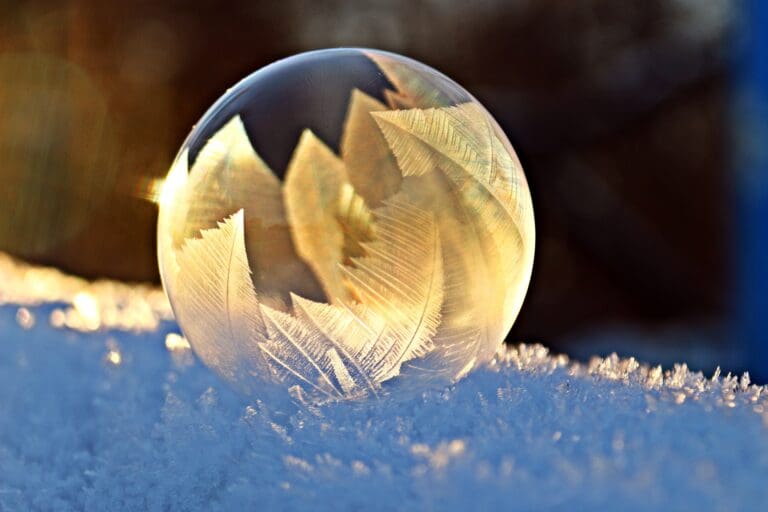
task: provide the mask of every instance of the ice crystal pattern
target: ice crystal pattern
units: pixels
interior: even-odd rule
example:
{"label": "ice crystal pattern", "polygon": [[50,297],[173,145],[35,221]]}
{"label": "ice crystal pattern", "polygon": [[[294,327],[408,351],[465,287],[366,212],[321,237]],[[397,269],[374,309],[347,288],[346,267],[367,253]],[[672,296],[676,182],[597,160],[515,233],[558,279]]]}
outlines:
{"label": "ice crystal pattern", "polygon": [[[244,116],[237,112],[221,120],[232,100],[225,98],[200,122],[203,127],[217,118],[219,126],[204,138],[192,159],[192,144],[186,143],[167,177],[160,202],[158,239],[161,274],[179,324],[197,355],[209,366],[242,389],[256,394],[271,384],[321,401],[381,394],[384,383],[397,376],[414,384],[454,381],[493,356],[520,309],[530,276],[534,241],[533,216],[525,178],[509,142],[484,108],[460,87],[432,69],[405,58],[377,51],[338,50],[317,53],[346,73],[349,59],[364,59],[384,81],[378,98],[354,86],[348,91],[337,151],[309,127],[302,128],[283,173],[276,173],[256,149]],[[228,96],[259,86],[271,65],[234,88]],[[312,60],[312,53],[292,58]]]}

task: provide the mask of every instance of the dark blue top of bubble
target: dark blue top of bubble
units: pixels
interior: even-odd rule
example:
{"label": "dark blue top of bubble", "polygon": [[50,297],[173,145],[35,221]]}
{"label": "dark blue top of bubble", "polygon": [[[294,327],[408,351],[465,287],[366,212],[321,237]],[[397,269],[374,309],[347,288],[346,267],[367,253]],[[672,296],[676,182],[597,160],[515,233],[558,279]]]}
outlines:
{"label": "dark blue top of bubble", "polygon": [[344,120],[352,90],[356,88],[383,102],[383,90],[394,88],[377,66],[360,49],[333,49],[309,52],[276,62],[248,76],[220,99],[204,116],[190,135],[186,144],[190,151],[190,163],[194,162],[199,152],[208,140],[235,115],[240,115],[255,150],[279,178],[283,176],[303,129],[308,128],[338,153]]}

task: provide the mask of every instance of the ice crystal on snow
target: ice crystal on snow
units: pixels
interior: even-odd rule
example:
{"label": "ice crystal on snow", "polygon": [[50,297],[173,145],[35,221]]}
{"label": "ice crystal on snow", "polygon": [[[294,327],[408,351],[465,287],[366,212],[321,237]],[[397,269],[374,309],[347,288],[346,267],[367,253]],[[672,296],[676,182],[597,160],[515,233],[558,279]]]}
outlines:
{"label": "ice crystal on snow", "polygon": [[[520,345],[499,351],[489,365],[469,375],[459,384],[415,394],[384,395],[375,401],[318,406],[299,391],[286,400],[254,401],[230,390],[196,360],[171,322],[152,332],[60,330],[42,321],[26,328],[16,320],[20,305],[12,302],[0,307],[0,510],[181,510],[284,509],[461,510],[494,507],[506,510],[603,509],[647,510],[649,506],[669,510],[758,510],[768,499],[768,389],[723,371],[707,377],[681,364],[665,370],[613,355],[581,363],[550,354],[542,345]],[[50,297],[41,292],[25,307],[31,315],[43,319],[56,305],[71,278],[16,263],[1,268],[3,282],[19,282],[42,272]],[[148,303],[158,290],[117,284],[104,288]],[[96,292],[97,302],[114,300]],[[78,281],[78,290],[91,288]],[[30,293],[16,295],[29,301]]]}
{"label": "ice crystal on snow", "polygon": [[[602,509],[647,510],[650,506],[667,510],[758,510],[768,500],[768,400],[765,387],[726,373],[704,376],[681,365],[665,370],[613,355],[583,363],[552,355],[541,345],[520,345],[499,351],[490,363],[455,385],[414,394],[390,394],[373,401],[317,405],[299,392],[284,401],[247,399],[229,389],[190,354],[172,323],[155,332],[63,332],[41,321],[26,329],[16,321],[17,304],[0,307],[0,510],[226,510],[239,509],[392,510],[462,510],[494,507],[503,510]],[[26,306],[34,316],[44,318],[51,305]],[[144,288],[134,290],[139,296],[154,293]]]}

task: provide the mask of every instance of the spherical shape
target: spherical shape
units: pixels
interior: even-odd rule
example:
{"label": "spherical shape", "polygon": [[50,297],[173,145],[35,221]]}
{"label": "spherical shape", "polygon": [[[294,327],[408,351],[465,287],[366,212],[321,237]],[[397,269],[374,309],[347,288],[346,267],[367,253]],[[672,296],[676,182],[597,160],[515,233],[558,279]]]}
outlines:
{"label": "spherical shape", "polygon": [[494,356],[519,311],[530,279],[534,245],[534,222],[529,192],[520,164],[508,140],[488,112],[466,90],[433,69],[403,56],[367,49],[336,49],[304,53],[275,63],[255,72],[227,92],[205,115],[186,140],[161,189],[158,240],[161,276],[180,327],[201,360],[240,388],[255,394],[283,388],[314,400],[380,395],[396,382],[408,389],[455,380]]}

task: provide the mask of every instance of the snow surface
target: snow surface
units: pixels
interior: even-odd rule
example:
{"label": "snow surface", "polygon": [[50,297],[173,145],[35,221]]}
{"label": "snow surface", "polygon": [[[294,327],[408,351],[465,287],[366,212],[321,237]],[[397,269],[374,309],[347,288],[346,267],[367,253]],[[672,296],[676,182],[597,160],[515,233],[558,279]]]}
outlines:
{"label": "snow surface", "polygon": [[[45,286],[39,294],[9,292],[12,270],[1,268],[3,292],[0,309],[0,511],[53,510],[476,510],[497,507],[507,510],[692,510],[761,510],[768,501],[768,391],[741,378],[693,374],[683,364],[665,372],[614,356],[580,364],[549,355],[544,347],[523,345],[501,352],[492,366],[474,372],[453,387],[407,396],[396,393],[380,400],[311,407],[298,402],[275,404],[250,401],[234,392],[196,360],[177,333],[162,302],[141,305],[152,289],[71,281],[71,289],[45,304]],[[15,280],[27,293],[34,283],[25,278]],[[115,320],[124,315],[136,315],[130,323]]]}

